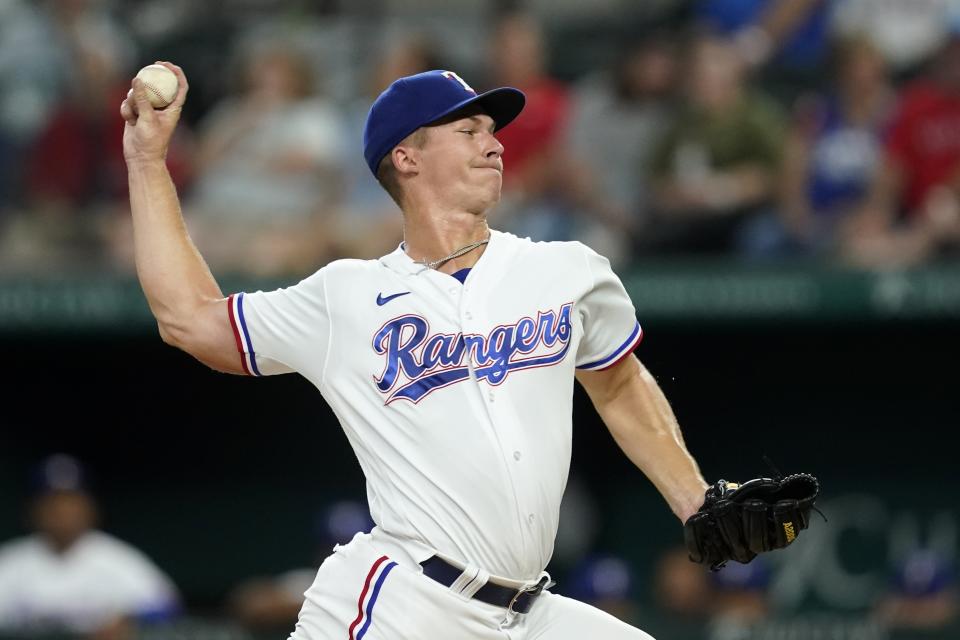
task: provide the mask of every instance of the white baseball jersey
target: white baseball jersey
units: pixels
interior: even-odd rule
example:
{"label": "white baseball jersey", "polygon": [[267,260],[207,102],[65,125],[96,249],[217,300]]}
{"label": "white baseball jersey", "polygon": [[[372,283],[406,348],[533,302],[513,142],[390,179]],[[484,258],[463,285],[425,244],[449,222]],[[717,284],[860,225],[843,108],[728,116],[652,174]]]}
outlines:
{"label": "white baseball jersey", "polygon": [[178,598],[172,582],[140,551],[128,544],[103,532],[92,531],[84,535],[63,553],[57,553],[38,534],[0,546],[0,630],[46,629],[51,628],[88,633],[120,616],[161,617],[172,614],[178,607]]}
{"label": "white baseball jersey", "polygon": [[329,264],[293,288],[230,296],[230,318],[246,370],[253,376],[298,371],[318,388],[341,422],[365,475],[372,518],[383,531],[502,577],[530,581],[542,571],[551,557],[571,453],[574,369],[598,370],[611,366],[634,350],[642,336],[632,302],[606,259],[579,243],[535,242],[493,230],[488,247],[463,282],[414,262],[401,248],[378,260],[340,260]]}

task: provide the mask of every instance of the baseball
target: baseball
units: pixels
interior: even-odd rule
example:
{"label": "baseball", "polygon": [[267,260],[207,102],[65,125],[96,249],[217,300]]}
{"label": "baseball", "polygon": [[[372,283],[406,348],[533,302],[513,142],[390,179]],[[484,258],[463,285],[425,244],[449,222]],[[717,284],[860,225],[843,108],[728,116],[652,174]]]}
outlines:
{"label": "baseball", "polygon": [[159,64],[152,64],[142,68],[135,76],[144,83],[150,103],[154,108],[161,109],[170,104],[177,95],[178,87],[178,78],[169,68]]}

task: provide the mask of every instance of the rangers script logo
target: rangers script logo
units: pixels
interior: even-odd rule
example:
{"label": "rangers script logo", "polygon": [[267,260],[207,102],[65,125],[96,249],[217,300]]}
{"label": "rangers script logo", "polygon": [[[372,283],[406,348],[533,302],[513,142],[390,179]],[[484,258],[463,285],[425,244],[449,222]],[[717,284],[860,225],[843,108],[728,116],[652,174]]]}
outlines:
{"label": "rangers script logo", "polygon": [[460,382],[470,377],[467,363],[472,363],[477,378],[498,386],[512,371],[554,365],[562,360],[568,351],[572,330],[570,316],[573,303],[566,303],[559,310],[539,311],[536,319],[525,317],[513,324],[496,326],[488,335],[468,334],[431,334],[428,321],[419,315],[406,315],[389,320],[375,334],[372,345],[375,353],[387,356],[383,373],[374,379],[378,389],[387,396],[386,404],[398,399],[405,399],[416,403],[434,390]]}

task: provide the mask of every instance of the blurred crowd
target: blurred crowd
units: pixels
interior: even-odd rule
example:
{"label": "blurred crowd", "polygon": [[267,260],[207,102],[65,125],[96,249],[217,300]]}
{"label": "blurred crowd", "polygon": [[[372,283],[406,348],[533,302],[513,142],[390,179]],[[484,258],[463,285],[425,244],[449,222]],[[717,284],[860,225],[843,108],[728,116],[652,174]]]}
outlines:
{"label": "blurred crowd", "polygon": [[[138,640],[144,638],[247,640],[282,637],[292,629],[319,565],[333,548],[374,527],[365,504],[349,497],[320,506],[313,520],[313,549],[304,554],[302,566],[287,567],[272,575],[247,575],[225,589],[216,607],[199,611],[145,551],[101,529],[97,492],[89,468],[74,456],[59,453],[40,460],[31,474],[27,513],[30,530],[26,535],[0,544],[0,638],[46,640]],[[924,544],[890,545],[879,587],[859,605],[843,616],[829,606],[811,609],[789,605],[778,591],[804,572],[804,552],[761,555],[748,564],[730,563],[715,573],[689,561],[684,547],[664,546],[647,577],[626,556],[604,550],[601,532],[605,525],[587,491],[574,476],[561,513],[562,525],[555,558],[548,568],[559,581],[554,591],[595,605],[657,637],[678,640],[756,640],[788,638],[832,638],[838,640],[884,640],[955,637],[960,628],[960,596],[955,563],[956,539],[928,540]],[[814,561],[814,571],[830,574],[830,566]],[[813,538],[805,545],[810,549],[824,542]],[[220,562],[217,557],[204,557],[204,564]],[[863,572],[850,577],[862,583]],[[142,540],[148,547],[158,540]]]}
{"label": "blurred crowd", "polygon": [[527,93],[527,109],[500,137],[506,149],[504,194],[492,225],[536,239],[582,239],[619,265],[654,255],[716,255],[755,260],[804,258],[869,267],[907,266],[953,257],[960,245],[960,0],[660,0],[645,3],[501,0],[320,2],[237,0],[197,3],[186,0],[1,0],[0,5],[0,270],[6,273],[132,272],[132,246],[118,106],[136,69],[159,58],[183,65],[192,88],[168,161],[192,236],[214,271],[266,275],[308,272],[337,257],[373,257],[393,250],[402,235],[401,215],[361,162],[362,125],[370,103],[394,78],[432,68],[453,68],[478,90],[507,83]]}

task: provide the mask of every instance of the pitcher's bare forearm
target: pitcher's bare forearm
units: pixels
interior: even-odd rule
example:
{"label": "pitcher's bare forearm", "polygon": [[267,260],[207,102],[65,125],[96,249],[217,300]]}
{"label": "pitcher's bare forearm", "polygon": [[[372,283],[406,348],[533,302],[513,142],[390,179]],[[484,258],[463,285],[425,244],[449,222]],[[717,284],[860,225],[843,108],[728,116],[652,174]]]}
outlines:
{"label": "pitcher's bare forearm", "polygon": [[163,160],[136,160],[128,162],[130,198],[133,221],[136,265],[138,276],[151,309],[163,331],[183,330],[177,325],[190,318],[196,307],[224,298],[208,267],[188,235],[182,215],[176,190]]}
{"label": "pitcher's bare forearm", "polygon": [[635,358],[630,357],[622,364],[633,369],[623,389],[605,408],[604,419],[615,440],[630,460],[646,474],[664,497],[673,511],[681,520],[685,520],[700,507],[707,486],[695,461],[686,448],[679,425],[667,400],[649,371]]}
{"label": "pitcher's bare forearm", "polygon": [[677,517],[684,521],[701,506],[707,486],[694,459],[687,450],[677,421],[669,404],[653,377],[633,355],[609,370],[593,372],[579,372],[577,377],[588,393],[595,407],[617,443],[627,456],[654,484]]}

